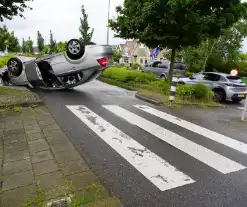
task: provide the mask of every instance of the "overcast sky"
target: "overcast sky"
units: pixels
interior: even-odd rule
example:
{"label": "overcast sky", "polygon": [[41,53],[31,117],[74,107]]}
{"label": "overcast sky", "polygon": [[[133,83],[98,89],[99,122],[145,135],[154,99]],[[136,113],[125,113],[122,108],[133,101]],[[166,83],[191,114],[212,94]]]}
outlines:
{"label": "overcast sky", "polygon": [[[89,16],[89,26],[95,29],[93,37],[93,41],[99,44],[106,44],[106,32],[108,4],[108,0],[35,0],[29,5],[34,9],[30,11],[26,10],[24,13],[25,19],[17,17],[14,18],[10,21],[7,20],[7,26],[10,30],[14,30],[16,35],[21,41],[22,37],[26,39],[30,36],[36,46],[37,32],[39,30],[45,38],[48,44],[49,38],[49,30],[52,29],[54,36],[57,41],[61,41],[68,40],[72,38],[79,38],[79,29],[81,13],[81,5],[84,4],[86,11]],[[110,18],[116,17],[115,7],[121,4],[123,4],[124,0],[111,0]],[[124,40],[113,38],[114,34],[111,30],[110,35],[110,44],[118,44],[124,42]],[[244,40],[244,46],[243,51],[247,53],[247,40]],[[3,23],[0,23],[2,27]]]}

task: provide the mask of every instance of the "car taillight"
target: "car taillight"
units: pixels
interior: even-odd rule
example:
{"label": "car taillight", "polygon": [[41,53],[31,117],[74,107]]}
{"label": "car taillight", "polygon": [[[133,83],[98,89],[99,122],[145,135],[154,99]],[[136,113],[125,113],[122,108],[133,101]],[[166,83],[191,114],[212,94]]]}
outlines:
{"label": "car taillight", "polygon": [[100,67],[105,68],[107,65],[107,58],[106,57],[102,57],[104,58],[97,59],[97,62],[102,66]]}

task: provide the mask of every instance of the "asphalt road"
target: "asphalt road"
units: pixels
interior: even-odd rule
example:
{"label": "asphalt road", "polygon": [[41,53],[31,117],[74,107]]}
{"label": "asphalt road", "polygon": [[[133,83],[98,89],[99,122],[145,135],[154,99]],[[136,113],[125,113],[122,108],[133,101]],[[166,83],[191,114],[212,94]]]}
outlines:
{"label": "asphalt road", "polygon": [[94,81],[70,91],[52,92],[37,91],[46,103],[50,111],[60,126],[74,144],[81,155],[85,158],[92,169],[99,177],[104,185],[121,200],[124,206],[135,207],[143,206],[178,207],[204,206],[211,207],[247,207],[247,148],[246,123],[239,122],[241,111],[235,108],[225,109],[170,109],[149,104],[134,97],[134,93],[96,81]]}

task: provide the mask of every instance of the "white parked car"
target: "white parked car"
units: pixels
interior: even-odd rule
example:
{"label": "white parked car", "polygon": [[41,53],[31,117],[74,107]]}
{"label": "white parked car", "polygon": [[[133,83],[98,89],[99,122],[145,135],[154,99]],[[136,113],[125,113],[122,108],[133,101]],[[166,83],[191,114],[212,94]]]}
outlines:
{"label": "white parked car", "polygon": [[20,86],[27,85],[31,87],[38,87],[44,89],[58,90],[70,88],[83,84],[87,82],[91,81],[99,76],[102,72],[105,69],[112,65],[113,65],[112,57],[113,51],[111,47],[106,45],[83,45],[81,41],[76,39],[71,39],[67,44],[67,48],[65,52],[49,55],[44,56],[36,59],[22,62],[19,58],[12,58],[8,61],[6,70],[2,75],[3,80],[5,83],[8,82],[13,85]]}

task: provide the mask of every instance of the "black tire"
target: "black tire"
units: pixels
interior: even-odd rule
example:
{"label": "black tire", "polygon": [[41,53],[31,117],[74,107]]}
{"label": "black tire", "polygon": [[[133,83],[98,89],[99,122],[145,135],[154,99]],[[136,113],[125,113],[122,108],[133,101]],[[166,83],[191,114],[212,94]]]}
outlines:
{"label": "black tire", "polygon": [[10,58],[8,62],[7,63],[8,73],[9,71],[12,75],[17,76],[21,75],[21,74],[23,70],[23,64],[21,60],[17,58]]}
{"label": "black tire", "polygon": [[180,82],[177,83],[183,85],[186,83],[180,81]]}
{"label": "black tire", "polygon": [[83,45],[83,44],[80,40],[76,39],[72,39],[67,43],[66,50],[67,55],[70,59],[75,60],[79,59],[84,55],[85,51],[85,45]]}
{"label": "black tire", "polygon": [[235,104],[239,104],[242,100],[243,99],[234,99],[231,101]]}
{"label": "black tire", "polygon": [[160,79],[165,80],[168,78],[163,74],[160,76]]}
{"label": "black tire", "polygon": [[225,101],[226,97],[226,95],[223,89],[215,89],[213,90],[214,94],[213,99],[215,102],[221,102]]}

